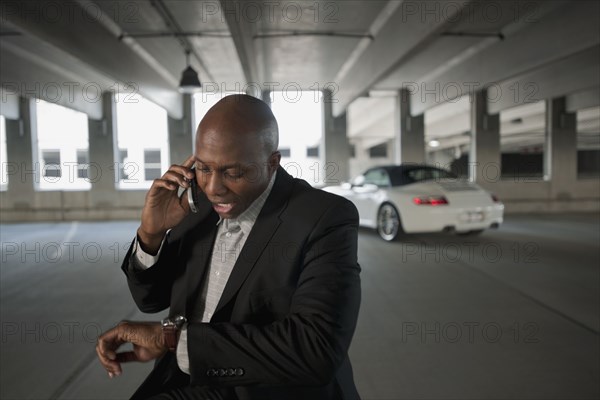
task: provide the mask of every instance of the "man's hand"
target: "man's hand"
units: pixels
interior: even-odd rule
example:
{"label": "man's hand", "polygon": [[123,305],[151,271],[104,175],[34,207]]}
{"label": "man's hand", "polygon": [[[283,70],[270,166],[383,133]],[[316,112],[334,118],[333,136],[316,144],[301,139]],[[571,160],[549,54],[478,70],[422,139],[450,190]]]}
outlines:
{"label": "man's hand", "polygon": [[[110,377],[119,376],[122,372],[121,363],[134,361],[145,362],[156,359],[166,352],[167,348],[163,340],[162,328],[159,322],[132,322],[124,321],[115,327],[104,333],[98,338],[96,350],[99,359],[104,368],[107,370]],[[128,342],[133,344],[133,351],[129,351],[117,353],[116,350],[123,344]]]}
{"label": "man's hand", "polygon": [[192,154],[182,165],[172,165],[166,173],[159,179],[155,179],[146,196],[145,203],[142,212],[141,224],[137,233],[143,250],[150,254],[156,254],[167,230],[172,228],[182,221],[183,219],[190,211],[188,202],[186,196],[178,196],[178,187],[189,188],[191,179],[195,179],[195,174],[190,169],[194,163],[195,158]]}

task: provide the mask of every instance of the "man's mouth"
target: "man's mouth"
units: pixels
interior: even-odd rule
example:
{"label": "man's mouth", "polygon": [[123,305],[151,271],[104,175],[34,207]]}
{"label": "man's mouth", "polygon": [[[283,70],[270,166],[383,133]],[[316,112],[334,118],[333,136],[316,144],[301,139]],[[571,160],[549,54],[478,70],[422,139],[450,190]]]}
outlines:
{"label": "man's mouth", "polygon": [[217,213],[222,214],[226,214],[230,212],[234,206],[236,204],[232,203],[211,203],[213,204],[213,208]]}

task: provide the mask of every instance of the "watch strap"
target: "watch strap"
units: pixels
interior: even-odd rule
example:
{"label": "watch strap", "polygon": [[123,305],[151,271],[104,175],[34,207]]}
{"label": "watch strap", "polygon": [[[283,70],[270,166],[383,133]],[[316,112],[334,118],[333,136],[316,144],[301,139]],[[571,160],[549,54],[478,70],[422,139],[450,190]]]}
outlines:
{"label": "watch strap", "polygon": [[179,338],[179,332],[183,326],[187,321],[185,317],[178,315],[172,318],[166,318],[161,321],[163,341],[168,350],[173,352],[176,350]]}
{"label": "watch strap", "polygon": [[164,327],[162,328],[164,343],[169,351],[173,352],[176,350],[178,341],[178,333],[177,335],[179,329],[173,324],[173,325],[162,326]]}

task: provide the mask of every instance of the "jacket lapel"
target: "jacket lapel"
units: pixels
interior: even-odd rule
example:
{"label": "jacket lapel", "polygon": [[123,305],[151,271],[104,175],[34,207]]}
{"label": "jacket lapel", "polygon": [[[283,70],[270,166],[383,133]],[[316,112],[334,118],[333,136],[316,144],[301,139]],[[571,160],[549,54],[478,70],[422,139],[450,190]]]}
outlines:
{"label": "jacket lapel", "polygon": [[279,167],[273,187],[240,253],[225,287],[215,311],[215,314],[229,302],[235,295],[238,291],[267,245],[275,233],[281,222],[280,217],[281,212],[284,210],[293,187],[293,179],[283,168]]}

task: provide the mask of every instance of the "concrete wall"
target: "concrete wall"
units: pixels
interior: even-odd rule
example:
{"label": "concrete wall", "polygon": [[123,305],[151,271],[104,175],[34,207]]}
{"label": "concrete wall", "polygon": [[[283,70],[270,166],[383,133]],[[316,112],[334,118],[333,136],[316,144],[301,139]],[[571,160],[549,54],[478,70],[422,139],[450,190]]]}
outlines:
{"label": "concrete wall", "polygon": [[92,191],[54,191],[34,192],[28,203],[14,201],[8,192],[0,192],[0,219],[1,223],[14,222],[55,221],[90,220],[108,220],[139,219],[141,215],[141,209],[143,205],[146,191],[116,191],[112,197],[110,204],[94,204]]}
{"label": "concrete wall", "polygon": [[519,213],[571,212],[600,211],[600,184],[597,179],[584,179],[571,182],[568,186],[559,185],[551,181],[545,181],[540,178],[514,178],[516,179],[478,182],[481,186],[498,196],[505,206],[506,214]]}

